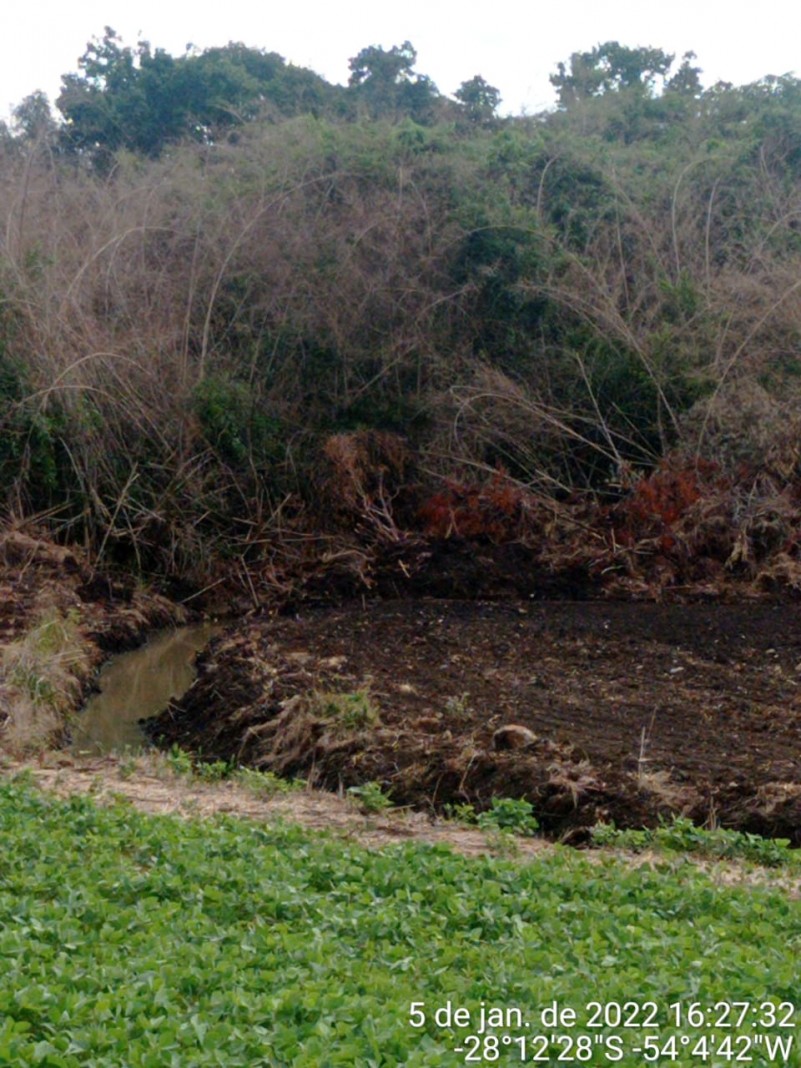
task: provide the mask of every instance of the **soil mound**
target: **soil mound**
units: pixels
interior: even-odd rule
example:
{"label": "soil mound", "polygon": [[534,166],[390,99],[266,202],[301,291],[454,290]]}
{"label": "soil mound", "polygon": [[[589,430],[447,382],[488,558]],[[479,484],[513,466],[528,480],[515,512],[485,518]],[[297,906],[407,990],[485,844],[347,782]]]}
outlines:
{"label": "soil mound", "polygon": [[[672,814],[801,842],[801,633],[798,608],[788,604],[695,605],[393,601],[308,610],[295,617],[256,621],[217,640],[201,660],[198,680],[181,701],[151,724],[151,735],[215,759],[228,759],[289,775],[307,775],[315,784],[336,790],[376,779],[397,803],[436,810],[466,801],[485,809],[494,796],[527,797],[547,832],[579,841],[598,820],[613,820],[620,826],[643,826]],[[520,746],[498,745],[511,726],[532,732]]]}

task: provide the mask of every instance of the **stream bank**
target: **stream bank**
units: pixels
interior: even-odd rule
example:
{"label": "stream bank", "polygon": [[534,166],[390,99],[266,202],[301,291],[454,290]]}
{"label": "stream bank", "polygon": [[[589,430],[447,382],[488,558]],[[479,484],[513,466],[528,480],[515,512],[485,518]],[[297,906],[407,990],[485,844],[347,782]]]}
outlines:
{"label": "stream bank", "polygon": [[[547,833],[581,842],[594,822],[614,820],[620,827],[651,825],[672,814],[801,843],[801,611],[794,603],[663,604],[584,602],[441,600],[417,598],[296,607],[293,614],[243,618],[201,653],[197,682],[148,727],[149,736],[164,746],[178,745],[197,756],[253,766],[337,791],[375,780],[394,802],[430,811],[466,803],[485,809],[496,796],[527,798]],[[190,613],[165,597],[92,571],[80,553],[13,530],[0,536],[0,748],[21,757],[62,744],[100,665],[111,653],[140,644],[153,630],[187,623]]]}
{"label": "stream bank", "polygon": [[12,528],[0,533],[0,749],[20,757],[64,745],[68,739],[70,723],[92,688],[98,668],[111,654],[140,645],[154,630],[182,625],[192,618],[185,608],[163,595],[138,585],[132,578],[97,573],[79,548],[58,546],[46,538]]}

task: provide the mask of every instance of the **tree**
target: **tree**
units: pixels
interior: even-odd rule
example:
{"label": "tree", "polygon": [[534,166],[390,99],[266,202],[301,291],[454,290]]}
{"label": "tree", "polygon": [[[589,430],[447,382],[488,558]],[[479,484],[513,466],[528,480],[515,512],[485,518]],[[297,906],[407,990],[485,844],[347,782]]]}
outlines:
{"label": "tree", "polygon": [[666,83],[666,92],[677,93],[688,97],[699,98],[703,90],[700,80],[701,68],[692,65],[691,61],[697,58],[696,53],[691,50],[683,54],[681,66]]}
{"label": "tree", "polygon": [[368,110],[373,116],[388,115],[396,118],[405,115],[410,116],[420,122],[430,118],[433,107],[439,100],[440,96],[436,86],[428,76],[415,73],[413,69],[417,59],[417,52],[408,40],[401,45],[386,50],[378,46],[370,46],[363,49],[348,62],[351,73],[349,85],[367,105]]}
{"label": "tree", "polygon": [[611,91],[631,90],[646,96],[652,95],[655,81],[659,77],[665,78],[669,72],[675,56],[658,49],[648,47],[630,48],[611,41],[597,46],[589,52],[573,53],[569,61],[569,67],[564,63],[558,63],[557,73],[550,76],[551,83],[557,90],[561,107],[566,108],[583,98],[598,96]]}
{"label": "tree", "polygon": [[[62,89],[56,104],[65,118],[65,139],[70,150],[92,153],[96,159],[108,159],[117,148],[124,147],[157,156],[163,144],[178,137],[184,128],[180,105],[174,94],[164,91],[161,101],[148,96],[147,88],[168,82],[176,61],[164,52],[151,53],[149,42],[141,42],[135,50],[122,44],[121,39],[112,28],[106,27],[102,40],[93,39],[78,62],[80,73],[70,73],[62,77]],[[143,78],[142,69],[150,66],[150,79]]]}
{"label": "tree", "polygon": [[124,148],[156,158],[166,145],[188,138],[205,142],[213,140],[232,127],[255,117],[267,105],[285,116],[325,107],[333,98],[336,90],[315,73],[288,65],[281,56],[235,43],[198,53],[190,48],[178,58],[141,40],[135,48],[123,45],[119,36],[108,26],[102,39],[91,41],[79,62],[79,73],[65,74],[57,104],[65,119],[65,138],[70,150],[89,153],[97,164],[106,164],[117,149]]}
{"label": "tree", "polygon": [[13,128],[16,135],[26,141],[41,144],[50,144],[54,142],[57,135],[58,127],[53,115],[48,97],[44,92],[37,90],[23,99],[21,103],[13,109]]}
{"label": "tree", "polygon": [[469,120],[476,123],[484,123],[490,121],[494,116],[501,101],[501,96],[498,89],[488,84],[482,76],[476,75],[472,79],[462,82],[454,97],[462,104]]}
{"label": "tree", "polygon": [[351,74],[349,81],[350,87],[369,86],[372,92],[386,91],[396,86],[403,80],[410,80],[413,76],[413,68],[417,60],[417,52],[408,40],[401,45],[386,50],[378,46],[370,46],[362,49],[349,63]]}

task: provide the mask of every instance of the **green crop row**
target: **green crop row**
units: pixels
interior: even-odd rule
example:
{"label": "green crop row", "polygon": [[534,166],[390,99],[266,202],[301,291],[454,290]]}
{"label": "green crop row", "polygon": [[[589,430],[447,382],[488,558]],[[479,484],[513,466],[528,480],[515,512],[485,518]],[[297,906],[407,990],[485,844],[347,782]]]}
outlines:
{"label": "green crop row", "polygon": [[[0,1065],[186,1068],[201,1066],[430,1066],[466,1064],[466,1050],[490,1007],[517,1008],[529,1024],[494,1026],[503,1064],[520,1063],[521,1040],[530,1038],[546,1005],[577,1011],[573,1036],[587,1032],[587,1004],[653,1003],[658,1007],[661,1042],[682,1031],[670,1004],[713,1006],[723,1000],[801,1004],[801,905],[784,891],[763,886],[719,888],[690,864],[634,869],[615,861],[592,862],[567,850],[552,850],[531,864],[461,857],[446,848],[411,844],[375,852],[292,828],[226,818],[199,821],[145,815],[123,804],[105,809],[82,797],[64,802],[41,795],[24,782],[6,781],[0,795]],[[618,1027],[610,1016],[597,1035],[619,1034],[627,1049],[642,1032]],[[494,1047],[486,1036],[476,1036],[482,1057]],[[456,1007],[470,1013],[470,1024],[457,1026]],[[754,1050],[752,1064],[769,1063],[762,1048]],[[621,1063],[642,1063],[627,1051]]]}

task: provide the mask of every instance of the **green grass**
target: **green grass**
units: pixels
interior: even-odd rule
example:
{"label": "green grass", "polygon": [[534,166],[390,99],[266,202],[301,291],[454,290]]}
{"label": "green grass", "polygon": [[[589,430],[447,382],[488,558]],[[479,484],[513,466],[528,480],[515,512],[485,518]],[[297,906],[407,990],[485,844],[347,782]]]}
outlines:
{"label": "green grass", "polygon": [[310,709],[316,715],[331,722],[345,730],[358,730],[370,726],[376,726],[380,721],[380,712],[367,690],[360,690],[350,693],[327,692],[315,691],[310,695]]}
{"label": "green grass", "polygon": [[[498,1028],[516,1037],[537,1032],[539,1012],[555,1001],[587,1020],[587,1002],[653,1001],[659,1006],[660,1042],[688,1031],[670,1023],[667,1005],[730,1000],[801,1002],[801,905],[780,891],[760,886],[718,888],[688,863],[638,871],[613,860],[596,864],[566,850],[556,850],[528,866],[501,860],[463,858],[441,847],[409,845],[373,852],[289,828],[227,818],[199,821],[145,815],[124,804],[106,809],[83,797],[64,802],[39,794],[26,783],[6,781],[0,792],[0,1065],[195,1068],[199,1066],[429,1066],[465,1064],[465,1055],[453,1052],[475,1028],[480,1006],[518,1007],[534,1026]],[[449,1003],[474,1015],[467,1030],[433,1017]],[[519,1046],[504,1046],[497,1063],[520,1064]],[[628,1048],[642,1032],[615,1028],[618,1033]],[[423,1027],[409,1023],[412,1003],[425,1016]],[[758,1048],[751,1064],[770,1064]],[[620,1064],[643,1064],[627,1052]],[[606,1063],[595,1050],[591,1064]],[[796,1050],[786,1063],[800,1064]]]}

